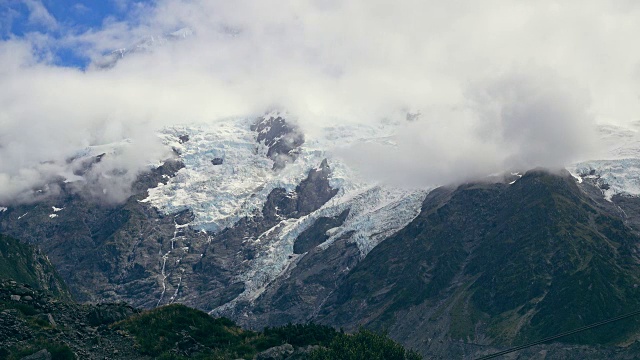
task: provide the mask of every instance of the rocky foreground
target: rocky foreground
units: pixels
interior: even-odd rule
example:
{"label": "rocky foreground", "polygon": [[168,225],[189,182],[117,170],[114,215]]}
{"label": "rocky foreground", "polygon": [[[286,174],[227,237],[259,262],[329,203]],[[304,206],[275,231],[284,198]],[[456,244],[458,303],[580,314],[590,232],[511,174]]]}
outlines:
{"label": "rocky foreground", "polygon": [[115,304],[79,304],[54,296],[50,292],[11,280],[0,280],[0,358],[27,360],[86,359],[253,359],[261,360],[328,359],[421,359],[416,353],[405,351],[401,346],[384,336],[363,330],[353,335],[347,335],[329,327],[311,324],[267,328],[261,332],[242,330],[229,319],[212,317],[203,312],[179,304],[170,305],[144,312],[123,303]]}

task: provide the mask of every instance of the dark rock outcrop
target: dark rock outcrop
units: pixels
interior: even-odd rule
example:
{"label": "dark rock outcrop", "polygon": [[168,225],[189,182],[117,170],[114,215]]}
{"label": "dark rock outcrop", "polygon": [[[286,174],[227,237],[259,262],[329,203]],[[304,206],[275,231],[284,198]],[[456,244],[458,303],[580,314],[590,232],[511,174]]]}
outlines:
{"label": "dark rock outcrop", "polygon": [[184,164],[181,160],[175,159],[168,159],[163,164],[156,168],[155,168],[148,172],[140,174],[133,186],[133,196],[137,196],[139,197],[144,195],[148,189],[155,187],[160,183],[167,184],[168,180],[176,174],[180,169],[184,168]]}
{"label": "dark rock outcrop", "polygon": [[344,223],[349,213],[349,208],[337,216],[335,217],[320,217],[314,224],[299,235],[295,241],[293,250],[295,254],[302,254],[325,242],[330,237],[327,233],[329,230],[340,226]]}
{"label": "dark rock outcrop", "polygon": [[268,147],[267,156],[274,161],[273,169],[276,170],[284,168],[288,162],[292,162],[298,155],[299,148],[304,142],[304,135],[294,126],[281,117],[266,117],[260,119],[251,126],[251,130],[257,132],[257,142]]}

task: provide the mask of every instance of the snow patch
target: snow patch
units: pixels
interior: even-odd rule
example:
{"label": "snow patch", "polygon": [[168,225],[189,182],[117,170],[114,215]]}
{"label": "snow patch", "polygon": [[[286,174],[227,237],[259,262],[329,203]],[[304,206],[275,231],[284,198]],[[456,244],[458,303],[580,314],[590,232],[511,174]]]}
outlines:
{"label": "snow patch", "polygon": [[337,233],[338,232],[340,228],[339,227],[335,227],[330,229],[325,232],[325,235],[330,237]]}

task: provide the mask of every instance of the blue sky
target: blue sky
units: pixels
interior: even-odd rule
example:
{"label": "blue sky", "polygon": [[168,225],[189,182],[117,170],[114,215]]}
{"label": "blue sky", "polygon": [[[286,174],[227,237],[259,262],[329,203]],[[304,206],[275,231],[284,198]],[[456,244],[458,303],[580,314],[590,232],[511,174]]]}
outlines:
{"label": "blue sky", "polygon": [[[123,21],[130,19],[131,9],[136,5],[154,2],[150,0],[138,1],[112,0],[86,0],[68,1],[46,0],[0,0],[0,39],[5,40],[13,38],[22,38],[39,34],[44,34],[58,40],[69,34],[78,34],[95,29],[100,29],[105,22]],[[53,63],[60,66],[84,68],[89,60],[73,49],[61,46],[45,49],[53,54]]]}

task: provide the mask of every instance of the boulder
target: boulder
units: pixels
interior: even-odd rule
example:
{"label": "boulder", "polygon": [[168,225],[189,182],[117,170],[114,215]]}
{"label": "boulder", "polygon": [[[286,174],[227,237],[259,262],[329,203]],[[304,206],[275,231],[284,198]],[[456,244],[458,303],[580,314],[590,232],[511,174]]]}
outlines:
{"label": "boulder", "polygon": [[294,350],[293,346],[289,344],[285,344],[270,348],[256,355],[255,360],[284,360],[292,354],[293,354]]}
{"label": "boulder", "polygon": [[50,360],[52,359],[52,355],[46,349],[42,349],[42,350],[28,356],[22,358],[21,360]]}

